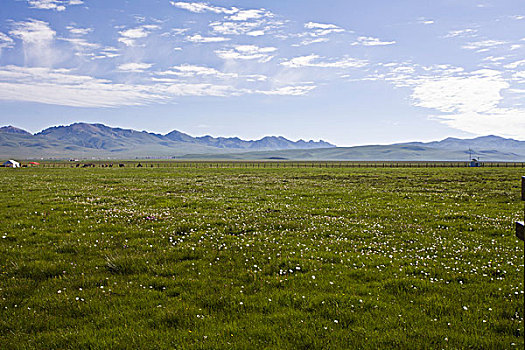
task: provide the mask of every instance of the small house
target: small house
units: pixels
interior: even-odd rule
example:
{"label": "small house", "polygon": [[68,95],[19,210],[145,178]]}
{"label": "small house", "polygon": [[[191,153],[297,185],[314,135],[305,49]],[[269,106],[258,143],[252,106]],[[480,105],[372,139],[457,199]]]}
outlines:
{"label": "small house", "polygon": [[475,159],[471,159],[470,164],[469,166],[472,167],[479,167],[479,162],[478,160],[474,158]]}
{"label": "small house", "polygon": [[20,167],[20,163],[14,160],[9,160],[3,163],[4,168],[5,167],[18,168]]}

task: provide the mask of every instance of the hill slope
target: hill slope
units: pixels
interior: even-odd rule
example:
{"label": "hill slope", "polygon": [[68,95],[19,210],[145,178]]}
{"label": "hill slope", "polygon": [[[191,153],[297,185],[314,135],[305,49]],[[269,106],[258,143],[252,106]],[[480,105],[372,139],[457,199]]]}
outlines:
{"label": "hill slope", "polygon": [[418,142],[389,145],[377,145],[350,147],[341,147],[322,149],[294,150],[281,150],[277,151],[233,153],[220,155],[216,154],[190,154],[183,157],[185,159],[228,159],[267,160],[275,159],[294,160],[374,161],[468,161],[470,156],[469,149],[473,150],[471,155],[483,161],[525,161],[525,142],[491,136],[466,140],[454,139],[425,143]]}

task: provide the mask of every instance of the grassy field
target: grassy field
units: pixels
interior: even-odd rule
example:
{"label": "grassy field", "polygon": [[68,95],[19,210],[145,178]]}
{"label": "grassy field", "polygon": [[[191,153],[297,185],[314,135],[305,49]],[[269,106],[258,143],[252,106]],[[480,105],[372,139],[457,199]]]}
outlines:
{"label": "grassy field", "polygon": [[523,203],[519,199],[522,168],[415,168],[411,169],[337,168],[270,169],[266,168],[147,168],[29,169],[0,169],[0,349],[60,348],[273,349],[437,349],[448,348],[501,349],[524,348],[524,243],[515,239],[513,222],[523,215]]}

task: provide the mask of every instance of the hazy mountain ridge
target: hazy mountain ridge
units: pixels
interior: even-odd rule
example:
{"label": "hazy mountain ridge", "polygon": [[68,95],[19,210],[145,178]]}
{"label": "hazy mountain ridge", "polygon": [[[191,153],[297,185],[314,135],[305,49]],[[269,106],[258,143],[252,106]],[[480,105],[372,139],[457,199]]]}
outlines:
{"label": "hazy mountain ridge", "polygon": [[410,145],[418,145],[435,148],[446,149],[455,149],[464,148],[468,151],[469,147],[474,152],[478,149],[488,150],[489,149],[497,150],[502,149],[523,149],[525,142],[492,135],[484,136],[471,139],[462,139],[450,137],[440,141],[436,141],[425,143],[420,142],[404,143]]}
{"label": "hazy mountain ridge", "polygon": [[75,123],[68,126],[50,127],[34,135],[24,130],[12,126],[0,127],[0,158],[111,158],[115,159],[138,158],[217,159],[251,159],[255,160],[274,159],[305,160],[378,160],[421,161],[441,160],[468,161],[470,156],[479,158],[483,161],[525,161],[525,142],[491,135],[469,139],[449,138],[440,141],[424,142],[412,142],[389,145],[374,145],[350,147],[338,147],[323,141],[291,141],[281,136],[268,136],[261,139],[248,141],[235,137],[230,138],[206,136],[194,137],[176,130],[164,135],[137,130],[110,127],[100,124]]}
{"label": "hazy mountain ridge", "polygon": [[[341,147],[321,149],[293,150],[264,151],[221,154],[189,154],[179,158],[183,159],[203,159],[246,160],[270,160],[274,159],[287,160],[310,161],[468,161],[470,156],[468,150],[464,150],[444,149],[401,144],[399,145],[380,145],[349,147]],[[509,152],[494,150],[479,151],[474,155],[482,161],[498,161],[521,162],[525,161],[525,147],[518,152]]]}
{"label": "hazy mountain ridge", "polygon": [[258,140],[246,141],[236,137],[230,138],[206,136],[200,137],[194,137],[176,130],[164,135],[129,129],[115,128],[100,124],[75,123],[67,126],[59,126],[51,127],[34,134],[12,126],[0,128],[0,155],[6,157],[59,157],[63,158],[72,157],[98,157],[102,158],[145,157],[165,157],[178,156],[190,153],[220,153],[247,150],[263,151],[273,150],[336,147],[332,144],[322,141],[291,141],[283,137],[268,136]]}
{"label": "hazy mountain ridge", "polygon": [[27,134],[31,135],[30,133],[25,130],[11,126],[3,126],[5,127],[0,127],[0,133],[4,133],[19,134]]}
{"label": "hazy mountain ridge", "polygon": [[301,160],[309,161],[320,160],[347,161],[468,161],[471,156],[482,161],[516,161],[521,162],[525,161],[525,141],[521,141],[490,135],[469,139],[448,138],[440,141],[425,142],[412,142],[387,145],[373,145],[349,147],[341,147],[322,149],[294,150],[283,150],[268,152],[267,151],[221,154],[191,154],[181,157],[185,159],[201,159],[262,160],[266,159]]}

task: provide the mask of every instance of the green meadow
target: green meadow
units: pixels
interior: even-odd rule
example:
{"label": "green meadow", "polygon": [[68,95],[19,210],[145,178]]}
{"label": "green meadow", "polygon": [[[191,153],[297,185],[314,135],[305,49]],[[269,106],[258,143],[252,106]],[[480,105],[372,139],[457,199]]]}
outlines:
{"label": "green meadow", "polygon": [[48,168],[0,169],[0,349],[139,349],[463,349],[522,349],[524,345],[524,244],[515,237],[514,222],[524,215],[520,197],[521,168],[287,168],[125,168]]}

